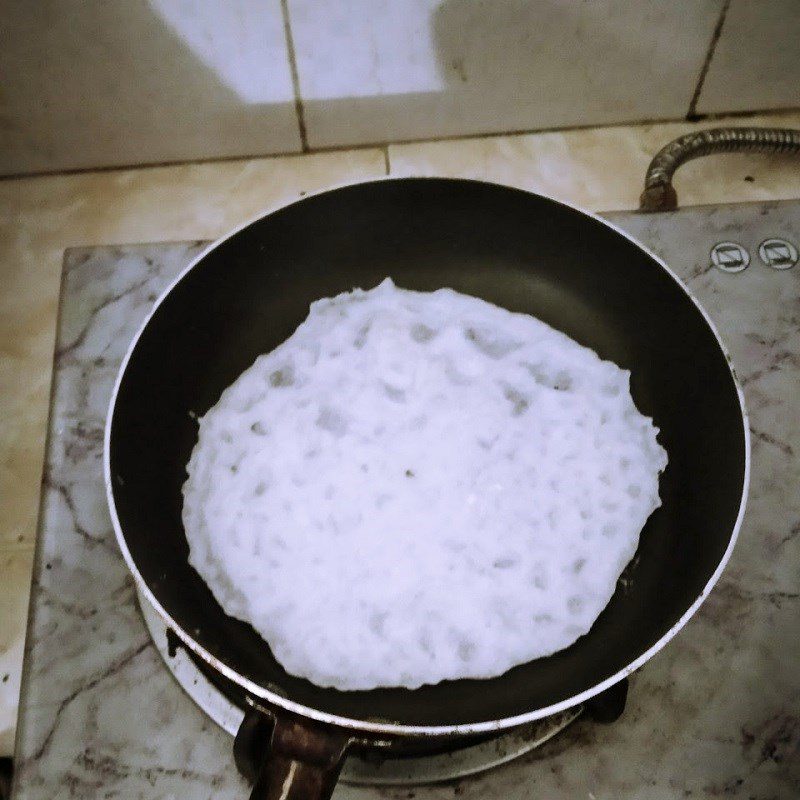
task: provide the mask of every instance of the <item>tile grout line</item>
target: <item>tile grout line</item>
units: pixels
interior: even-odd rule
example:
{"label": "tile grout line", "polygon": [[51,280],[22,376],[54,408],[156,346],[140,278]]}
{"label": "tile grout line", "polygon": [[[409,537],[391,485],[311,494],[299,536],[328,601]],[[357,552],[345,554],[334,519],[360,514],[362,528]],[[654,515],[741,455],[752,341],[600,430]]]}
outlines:
{"label": "tile grout line", "polygon": [[310,149],[308,142],[307,132],[303,102],[300,87],[299,76],[288,7],[288,0],[282,0],[280,2],[284,26],[284,32],[294,97],[294,103],[301,143],[302,153],[308,153]]}
{"label": "tile grout line", "polygon": [[274,160],[286,158],[299,158],[309,155],[325,155],[353,151],[380,150],[384,147],[436,143],[454,143],[482,139],[544,135],[556,133],[572,134],[584,131],[663,125],[674,125],[726,119],[743,120],[757,116],[786,114],[800,111],[800,106],[784,106],[776,108],[762,108],[734,111],[722,111],[697,114],[690,120],[685,116],[626,120],[596,124],[592,123],[529,129],[499,130],[482,132],[417,138],[407,138],[388,141],[383,140],[360,143],[311,147],[304,151],[256,152],[225,156],[218,156],[150,162],[142,162],[0,174],[0,182],[45,177],[83,175],[87,174],[168,168],[199,165],[220,164],[252,160]]}
{"label": "tile grout line", "polygon": [[731,4],[732,0],[724,0],[722,8],[711,38],[707,52],[699,74],[698,81],[691,99],[686,117],[687,121],[692,121],[698,119],[698,115],[696,110],[705,81],[718,43],[722,32],[728,11]]}

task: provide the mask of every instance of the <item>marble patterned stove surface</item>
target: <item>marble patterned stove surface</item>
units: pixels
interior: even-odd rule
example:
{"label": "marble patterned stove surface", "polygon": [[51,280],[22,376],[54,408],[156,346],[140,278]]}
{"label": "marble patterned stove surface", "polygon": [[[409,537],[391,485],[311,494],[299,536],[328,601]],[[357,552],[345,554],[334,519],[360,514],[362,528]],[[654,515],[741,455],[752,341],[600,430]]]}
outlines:
{"label": "marble patterned stove surface", "polygon": [[[685,797],[790,798],[800,796],[800,507],[800,268],[774,269],[762,259],[780,262],[783,245],[760,247],[769,238],[800,245],[800,202],[705,207],[653,215],[617,213],[608,216],[660,254],[688,284],[718,325],[744,384],[753,436],[752,480],[748,511],[733,558],[709,599],[677,638],[639,672],[622,719],[606,727],[581,719],[542,747],[502,767],[453,783],[411,788],[337,787],[335,798],[361,800],[372,798],[564,798],[664,800]],[[65,256],[48,444],[17,741],[14,798],[226,799],[247,797],[247,788],[233,765],[230,736],[204,715],[175,682],[150,639],[136,603],[135,589],[117,548],[105,502],[101,468],[103,426],[112,385],[125,348],[158,294],[203,246],[203,242],[71,249]],[[749,257],[747,269],[723,273],[712,261],[734,268]]]}

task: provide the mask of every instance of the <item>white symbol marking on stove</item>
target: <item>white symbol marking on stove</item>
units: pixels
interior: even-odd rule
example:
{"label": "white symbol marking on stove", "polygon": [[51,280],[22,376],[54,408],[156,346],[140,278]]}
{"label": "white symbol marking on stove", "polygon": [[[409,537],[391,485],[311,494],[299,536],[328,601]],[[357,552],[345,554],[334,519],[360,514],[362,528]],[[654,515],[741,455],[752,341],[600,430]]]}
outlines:
{"label": "white symbol marking on stove", "polygon": [[759,246],[758,250],[760,258],[764,264],[775,269],[782,270],[789,269],[797,263],[798,259],[798,250],[792,243],[786,240],[777,238],[770,238],[762,242]]}
{"label": "white symbol marking on stove", "polygon": [[718,243],[712,248],[710,256],[712,264],[724,272],[733,273],[740,272],[747,268],[750,262],[750,254],[746,249],[737,243],[728,241]]}

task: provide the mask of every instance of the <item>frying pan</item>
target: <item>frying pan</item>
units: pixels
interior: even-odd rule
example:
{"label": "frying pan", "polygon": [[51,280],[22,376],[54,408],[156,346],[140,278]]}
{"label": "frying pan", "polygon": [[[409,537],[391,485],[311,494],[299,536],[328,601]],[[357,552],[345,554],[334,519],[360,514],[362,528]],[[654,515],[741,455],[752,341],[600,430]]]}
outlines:
{"label": "frying pan", "polygon": [[[359,183],[316,194],[265,215],[210,247],[162,295],[128,352],[117,381],[106,430],[105,472],[109,503],[120,546],[139,587],[178,638],[200,663],[241,689],[252,709],[244,724],[252,727],[272,718],[252,798],[329,797],[349,746],[419,747],[451,737],[486,735],[570,708],[615,684],[651,657],[686,623],[713,586],[731,553],[744,510],[748,472],[749,440],[743,402],[728,356],[710,320],[664,263],[608,223],[551,199],[509,187],[467,180],[414,178]],[[530,313],[632,372],[630,388],[639,410],[653,417],[670,462],[659,483],[663,503],[644,527],[638,552],[609,604],[589,632],[564,651],[521,665],[494,679],[448,681],[414,690],[392,689],[346,692],[321,688],[284,672],[253,627],[227,616],[187,560],[188,548],[181,522],[181,488],[200,416],[256,357],[283,342],[306,316],[311,301],[357,287],[371,288],[388,275],[401,287],[425,291],[447,286],[517,312]]]}

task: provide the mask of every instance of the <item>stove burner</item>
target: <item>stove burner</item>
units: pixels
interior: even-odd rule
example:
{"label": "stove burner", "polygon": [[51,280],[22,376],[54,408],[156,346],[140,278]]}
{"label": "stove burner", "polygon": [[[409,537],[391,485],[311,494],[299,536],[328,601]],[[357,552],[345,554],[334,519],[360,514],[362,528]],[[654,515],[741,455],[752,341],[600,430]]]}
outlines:
{"label": "stove burner", "polygon": [[[383,750],[363,748],[354,750],[346,759],[340,779],[344,782],[357,785],[416,785],[450,780],[478,773],[516,758],[538,747],[564,729],[584,712],[597,722],[612,722],[620,716],[624,708],[628,681],[624,680],[582,705],[503,733],[447,740],[405,752],[388,754]],[[221,727],[234,737],[242,731],[235,744],[235,759],[240,772],[250,780],[258,768],[254,761],[265,749],[265,742],[271,732],[271,723],[265,716],[251,717],[251,724],[242,726],[248,704],[242,689],[188,653],[146,599],[139,593],[139,605],[152,638],[165,663],[177,681],[196,704]]]}

